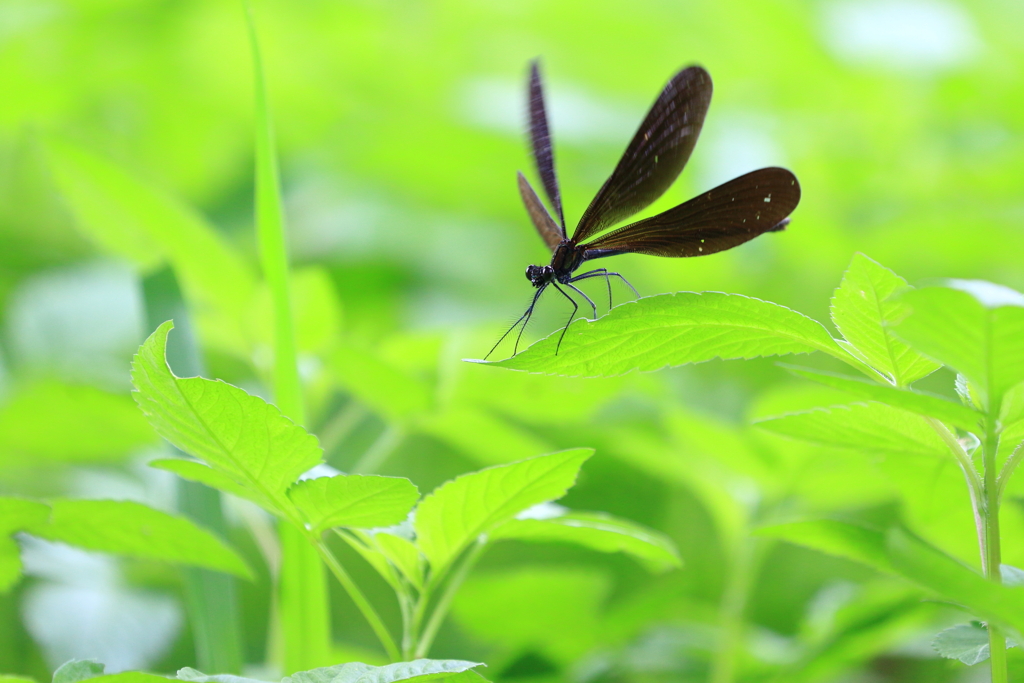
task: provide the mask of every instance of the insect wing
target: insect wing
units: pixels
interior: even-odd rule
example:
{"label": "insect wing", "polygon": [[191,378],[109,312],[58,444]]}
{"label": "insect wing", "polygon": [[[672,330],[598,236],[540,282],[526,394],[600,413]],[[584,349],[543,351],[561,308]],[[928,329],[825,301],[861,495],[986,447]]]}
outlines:
{"label": "insect wing", "polygon": [[795,176],[787,169],[772,167],[757,170],[734,179],[672,209],[608,233],[585,245],[587,259],[626,253],[635,253],[671,257],[691,257],[711,254],[732,248],[766,232],[783,229],[800,200],[800,186]]}
{"label": "insect wing", "polygon": [[521,171],[517,176],[519,190],[524,204],[532,222],[547,246],[554,251],[561,242],[563,238],[561,230],[551,217],[538,196]]}
{"label": "insect wing", "polygon": [[668,189],[685,166],[696,143],[713,94],[711,76],[700,66],[691,66],[677,73],[668,83],[655,102],[611,175],[599,191],[582,217],[573,236],[573,241],[578,243],[646,208]]}
{"label": "insect wing", "polygon": [[553,154],[538,62],[531,62],[529,82],[529,102],[530,134],[533,157],[544,188],[560,226],[561,239],[565,234],[565,224],[558,182],[554,166]]}

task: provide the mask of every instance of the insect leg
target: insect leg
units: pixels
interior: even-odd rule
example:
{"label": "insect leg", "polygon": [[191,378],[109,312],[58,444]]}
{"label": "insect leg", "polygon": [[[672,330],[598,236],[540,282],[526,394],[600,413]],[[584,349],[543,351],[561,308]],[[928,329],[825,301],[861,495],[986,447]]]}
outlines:
{"label": "insect leg", "polygon": [[595,320],[597,317],[597,313],[596,304],[583,292],[579,289],[573,285],[569,283],[563,283],[581,295],[592,307]]}
{"label": "insect leg", "polygon": [[578,304],[552,280],[552,283],[559,292],[563,294],[574,306],[574,310],[569,319],[566,325],[563,329],[556,347],[555,355],[557,356],[561,344],[569,325],[571,324],[578,310]]}
{"label": "insect leg", "polygon": [[620,278],[633,292],[637,298],[640,298],[639,293],[634,286],[619,273],[605,271],[604,273],[594,270],[572,278],[568,282],[574,282],[582,279],[586,279],[592,277],[604,277],[609,278],[613,276]]}
{"label": "insect leg", "polygon": [[524,313],[499,339],[489,352],[485,355],[484,360],[488,358],[508,335],[525,319],[522,329],[517,337],[516,343],[513,355],[515,355],[522,333],[528,323],[537,302],[541,294],[547,286],[546,284],[539,288],[527,310]]}
{"label": "insect leg", "polygon": [[606,268],[599,268],[571,278],[568,282],[569,283],[590,277],[594,277],[601,276],[605,277],[608,290],[609,302],[609,308],[613,306],[612,299],[612,293],[610,285],[610,277]]}

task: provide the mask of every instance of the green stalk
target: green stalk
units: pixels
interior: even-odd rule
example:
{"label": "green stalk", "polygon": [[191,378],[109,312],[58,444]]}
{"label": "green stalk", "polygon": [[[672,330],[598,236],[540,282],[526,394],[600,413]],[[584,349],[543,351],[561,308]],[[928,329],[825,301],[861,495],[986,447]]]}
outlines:
{"label": "green stalk", "polygon": [[[925,418],[934,431],[942,438],[953,455],[964,475],[967,483],[978,540],[979,548],[983,550],[986,545],[985,514],[985,486],[978,474],[971,459],[955,436],[940,420],[933,418]],[[984,564],[984,550],[982,559]]]}
{"label": "green stalk", "polygon": [[733,683],[736,679],[736,665],[744,634],[745,613],[755,578],[766,548],[765,539],[748,536],[740,540],[734,553],[722,599],[720,611],[719,637],[712,665],[710,683]]}
{"label": "green stalk", "polygon": [[377,636],[386,651],[389,658],[394,662],[400,661],[400,652],[393,639],[377,612],[324,542],[320,539],[312,539],[316,550],[325,563],[346,590]]}
{"label": "green stalk", "polygon": [[[263,275],[269,289],[273,308],[274,352],[272,383],[275,402],[282,412],[298,424],[304,424],[305,416],[291,309],[289,270],[276,152],[258,40],[250,7],[246,2],[245,7],[253,59],[256,108],[255,165],[255,213],[258,249]],[[324,570],[315,549],[308,545],[301,531],[286,524],[279,524],[282,552],[278,591],[282,664],[285,674],[329,664],[330,658],[330,623],[329,598]]]}
{"label": "green stalk", "polygon": [[[994,411],[990,409],[985,421],[985,431],[982,443],[983,453],[985,488],[985,543],[982,552],[984,574],[992,581],[1001,583],[1001,552],[999,522],[999,489],[997,476],[996,459],[999,439],[995,427],[998,405]],[[988,626],[990,645],[991,679],[992,683],[1007,683],[1008,677],[1006,654],[1006,639],[1000,629],[990,622]]]}
{"label": "green stalk", "polygon": [[[426,657],[440,627],[458,590],[479,559],[486,547],[486,541],[479,539],[468,552],[457,570],[450,578],[423,631],[418,640],[414,654],[415,658]],[[429,592],[420,597],[425,603],[429,598]]]}

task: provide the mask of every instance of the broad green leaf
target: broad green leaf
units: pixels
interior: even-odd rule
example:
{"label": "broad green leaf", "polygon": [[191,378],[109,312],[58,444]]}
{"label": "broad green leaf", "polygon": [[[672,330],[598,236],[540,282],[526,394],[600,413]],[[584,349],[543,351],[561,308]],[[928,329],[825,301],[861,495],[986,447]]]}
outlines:
{"label": "broad green leaf", "polygon": [[61,500],[50,501],[52,511],[49,522],[31,529],[32,534],[49,540],[60,541],[84,548],[144,559],[160,560],[227,572],[245,578],[251,578],[251,572],[243,560],[219,538],[185,518],[176,516],[131,501],[87,500]]}
{"label": "broad green leaf", "polygon": [[1014,566],[1001,563],[1000,568],[1001,578],[1004,585],[1012,587],[1017,587],[1024,586],[1024,570]]}
{"label": "broad green leaf", "polygon": [[562,332],[558,330],[514,357],[490,364],[517,370],[557,375],[603,377],[624,374],[634,370],[648,371],[720,358],[725,360],[822,351],[845,359],[847,355],[820,324],[804,315],[780,305],[736,294],[681,292],[648,297],[617,306],[597,321],[579,319],[569,327],[556,356],[555,350]]}
{"label": "broad green leaf", "polygon": [[773,432],[817,443],[867,451],[945,457],[948,453],[947,446],[923,418],[918,415],[876,402],[869,402],[820,408],[757,421],[758,426]]}
{"label": "broad green leaf", "polygon": [[93,679],[93,683],[167,683],[169,679],[163,676],[137,671],[126,671],[115,674],[109,674],[97,677]]}
{"label": "broad green leaf", "polygon": [[886,545],[891,564],[899,574],[948,600],[962,604],[984,619],[997,621],[1014,629],[1017,634],[1024,633],[1024,591],[993,582],[914,535],[895,526],[886,532]]}
{"label": "broad green leaf", "polygon": [[334,527],[373,528],[391,526],[404,520],[419,498],[418,489],[406,478],[369,475],[337,475],[299,481],[288,492],[289,497],[302,512],[315,533]]}
{"label": "broad green leaf", "polygon": [[[960,624],[940,632],[932,642],[932,646],[940,656],[950,659],[956,659],[969,666],[983,662],[990,658],[990,646],[988,628],[983,624],[975,620],[967,624]],[[1007,647],[1013,647],[1017,645],[1011,640],[1007,640]]]}
{"label": "broad green leaf", "polygon": [[466,677],[460,675],[484,665],[480,663],[460,660],[444,660],[419,659],[407,662],[400,662],[377,667],[357,662],[348,663],[294,674],[283,679],[281,683],[397,683],[403,681],[414,681],[419,682],[449,680],[466,681]]}
{"label": "broad green leaf", "polygon": [[10,537],[13,533],[32,529],[45,524],[50,514],[50,507],[44,503],[18,498],[0,497],[0,593],[7,591],[20,579],[22,570],[19,545]]}
{"label": "broad green leaf", "polygon": [[413,542],[402,537],[384,531],[374,534],[373,538],[380,550],[413,585],[420,590],[424,584],[424,562],[422,554]]}
{"label": "broad green leaf", "polygon": [[118,460],[138,449],[158,442],[156,435],[128,396],[113,394],[91,386],[67,384],[48,381],[33,384],[18,391],[0,408],[0,464],[25,465],[43,461],[93,462]]}
{"label": "broad green leaf", "polygon": [[174,325],[168,322],[161,325],[144,343],[133,361],[132,374],[136,400],[157,432],[180,449],[200,459],[229,477],[274,503],[277,509],[291,509],[285,492],[301,474],[320,462],[322,453],[316,438],[286,417],[275,406],[230,384],[199,378],[178,378],[172,374],[165,360],[167,334]]}
{"label": "broad green leaf", "polygon": [[834,520],[817,520],[764,527],[757,533],[782,539],[862,563],[881,571],[895,574],[933,592],[941,598],[962,605],[979,616],[999,622],[1021,633],[1024,629],[1024,591],[993,582],[916,536],[898,527],[892,527],[884,531],[876,530],[856,524]]}
{"label": "broad green leaf", "polygon": [[887,555],[884,532],[859,524],[837,520],[822,519],[801,521],[767,526],[757,529],[756,534],[779,539],[818,550],[824,553],[852,560],[887,573],[893,572]]}
{"label": "broad green leaf", "polygon": [[964,405],[941,396],[916,390],[893,387],[860,378],[789,366],[783,366],[793,374],[849,393],[863,399],[880,402],[890,406],[922,415],[936,418],[970,431],[977,431],[981,414]]}
{"label": "broad green leaf", "polygon": [[82,231],[110,253],[125,257],[149,271],[165,260],[171,263],[187,299],[194,307],[204,338],[235,353],[243,354],[249,349],[243,329],[243,315],[251,301],[255,285],[254,274],[241,258],[202,217],[169,196],[141,182],[113,164],[85,150],[63,141],[50,140],[48,149],[55,177]]}
{"label": "broad green leaf", "polygon": [[1004,393],[1024,380],[1024,296],[1011,289],[980,281],[951,280],[946,287],[929,287],[907,292],[898,298],[910,308],[910,313],[894,327],[896,333],[921,351],[965,375],[980,391],[986,405],[998,406]]}
{"label": "broad green leaf", "polygon": [[177,680],[199,683],[266,683],[263,681],[231,674],[211,674],[209,675],[190,667],[185,667],[178,670],[176,674]]}
{"label": "broad green leaf", "polygon": [[337,531],[338,535],[351,547],[359,553],[368,564],[375,569],[382,578],[397,592],[403,591],[404,587],[399,579],[401,575],[390,562],[374,539],[374,534],[360,529],[350,529],[346,532]]}
{"label": "broad green leaf", "polygon": [[94,660],[69,660],[55,670],[52,679],[52,683],[73,683],[102,676],[105,670],[105,665]]}
{"label": "broad green leaf", "polygon": [[[281,683],[386,683],[440,681],[459,681],[463,683],[484,680],[478,674],[474,678],[466,678],[463,674],[472,673],[472,669],[485,665],[480,663],[458,660],[443,660],[419,659],[414,661],[393,663],[383,666],[375,666],[357,662],[353,662],[299,672],[283,678]],[[197,670],[186,667],[177,672],[177,679],[194,683],[261,683],[253,679],[224,674],[207,675]]]}
{"label": "broad green leaf", "polygon": [[488,532],[533,505],[560,498],[575,482],[580,467],[594,452],[589,449],[574,449],[489,468],[459,477],[441,486],[423,500],[416,509],[415,524],[417,544],[435,572],[440,572],[480,535]]}
{"label": "broad green leaf", "polygon": [[393,532],[407,526],[411,535],[411,524],[398,526],[374,531],[355,529],[348,531],[356,539],[344,534],[340,535],[353,547],[374,567],[383,578],[397,590],[403,590],[397,578],[403,575],[417,590],[423,590],[425,583],[425,563],[422,554],[412,541]]}
{"label": "broad green leaf", "polygon": [[285,516],[283,512],[278,509],[276,499],[272,500],[257,490],[235,480],[220,470],[215,469],[197,461],[179,458],[175,459],[161,459],[150,461],[148,465],[154,468],[172,472],[188,480],[200,483],[210,487],[251,501],[268,511],[279,516]]}
{"label": "broad green leaf", "polygon": [[904,279],[862,254],[856,253],[831,301],[832,320],[845,339],[850,342],[871,366],[890,377],[898,386],[906,386],[938,369],[939,365],[894,336],[886,326],[903,316],[905,305],[889,299],[892,294],[909,287]]}
{"label": "broad green leaf", "polygon": [[544,519],[513,519],[501,525],[489,536],[492,540],[511,539],[526,541],[572,543],[605,553],[622,552],[631,555],[645,564],[654,571],[664,571],[682,565],[676,549],[670,540],[662,534],[625,520],[602,513],[571,512],[560,516]]}
{"label": "broad green leaf", "polygon": [[351,345],[345,345],[335,351],[331,360],[331,365],[342,385],[360,400],[379,414],[393,421],[403,422],[427,412],[432,404],[431,390],[427,384],[380,359],[371,353]]}
{"label": "broad green leaf", "polygon": [[35,679],[27,677],[15,675],[4,674],[0,674],[0,683],[36,683]]}

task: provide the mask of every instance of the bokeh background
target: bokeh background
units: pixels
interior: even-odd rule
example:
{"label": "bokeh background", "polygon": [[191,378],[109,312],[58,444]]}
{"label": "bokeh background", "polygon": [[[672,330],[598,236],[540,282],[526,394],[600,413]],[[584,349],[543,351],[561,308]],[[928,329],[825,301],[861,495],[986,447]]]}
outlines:
{"label": "bokeh background", "polygon": [[[524,139],[526,64],[542,57],[557,164],[569,224],[583,212],[667,78],[687,63],[701,63],[714,77],[716,95],[691,163],[651,214],[761,165],[785,165],[799,176],[804,196],[788,230],[711,257],[683,260],[623,256],[613,263],[644,295],[685,289],[735,292],[775,301],[826,322],[831,293],[854,252],[865,253],[913,282],[940,277],[981,278],[1024,289],[1024,4],[1016,0],[800,0],[421,2],[258,0],[255,5],[280,153],[311,425],[335,467],[409,476],[425,491],[462,472],[574,445],[598,449],[565,505],[619,514],[667,532],[679,544],[686,568],[657,577],[627,559],[553,546],[504,545],[492,551],[462,595],[432,654],[487,661],[494,680],[706,680],[720,623],[719,607],[736,565],[755,555],[737,660],[737,680],[971,681],[984,672],[937,658],[928,641],[938,630],[964,618],[906,586],[840,560],[790,546],[750,541],[749,530],[778,512],[901,515],[920,534],[969,563],[977,563],[966,492],[953,466],[806,446],[756,431],[752,418],[834,399],[795,380],[769,360],[709,364],[605,381],[534,377],[460,362],[482,356],[530,300],[524,267],[548,258],[518,199],[515,171],[531,172]],[[253,88],[243,9],[238,1],[0,0],[0,494],[138,499],[173,510],[175,481],[143,465],[163,449],[129,399],[128,362],[180,289],[186,299],[177,319],[201,341],[202,371],[267,396],[268,304],[258,282],[253,225]],[[177,569],[88,554],[22,537],[28,577],[0,599],[0,671],[48,680],[49,670],[70,657],[99,657],[112,669],[171,671],[196,659]],[[266,666],[270,598],[265,519],[237,501],[225,502],[231,539],[263,573],[257,583],[239,585],[244,654],[250,667]],[[381,658],[368,631],[339,590],[333,604],[338,660]],[[161,221],[205,235],[174,254],[144,229]],[[569,305],[549,296],[526,336],[546,335],[565,321]],[[1007,562],[1024,564],[1021,510],[1010,505],[1004,535]],[[354,557],[353,568],[394,619],[387,592]],[[923,385],[951,395],[952,376],[940,372]],[[393,383],[365,379],[365,365],[388,367]]]}

